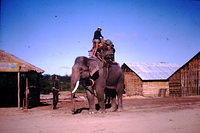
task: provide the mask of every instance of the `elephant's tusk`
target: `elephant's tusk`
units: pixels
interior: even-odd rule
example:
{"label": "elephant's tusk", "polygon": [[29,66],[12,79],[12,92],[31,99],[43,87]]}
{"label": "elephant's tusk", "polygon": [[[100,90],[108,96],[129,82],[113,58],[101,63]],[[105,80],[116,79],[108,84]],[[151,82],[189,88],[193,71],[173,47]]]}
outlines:
{"label": "elephant's tusk", "polygon": [[77,81],[74,89],[72,92],[73,93],[75,93],[78,88],[79,84],[79,81]]}

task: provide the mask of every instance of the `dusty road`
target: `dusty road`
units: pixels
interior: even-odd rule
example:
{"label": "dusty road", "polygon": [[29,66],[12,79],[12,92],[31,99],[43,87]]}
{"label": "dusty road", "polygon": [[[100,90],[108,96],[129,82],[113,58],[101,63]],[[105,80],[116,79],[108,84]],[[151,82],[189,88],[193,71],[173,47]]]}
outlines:
{"label": "dusty road", "polygon": [[[27,110],[19,110],[16,108],[0,108],[0,132],[3,133],[135,133],[178,133],[200,133],[200,97],[167,98],[158,98],[154,99],[150,98],[141,98],[134,97],[130,98],[124,98],[124,112],[109,112],[102,114],[97,114],[89,115],[87,109],[83,110],[78,114],[72,115],[70,109],[71,104],[68,102],[60,102],[57,110],[52,110],[51,105],[38,107]],[[87,101],[77,102],[77,108],[87,107]]]}

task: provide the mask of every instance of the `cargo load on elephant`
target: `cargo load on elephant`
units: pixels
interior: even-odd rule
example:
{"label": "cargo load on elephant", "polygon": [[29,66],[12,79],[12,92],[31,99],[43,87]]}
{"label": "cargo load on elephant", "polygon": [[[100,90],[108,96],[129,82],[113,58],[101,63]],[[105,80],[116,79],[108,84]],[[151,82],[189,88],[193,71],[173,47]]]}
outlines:
{"label": "cargo load on elephant", "polygon": [[94,44],[93,43],[93,47],[91,51],[89,51],[89,56],[92,58],[97,58],[102,61],[110,62],[114,62],[115,59],[113,58],[115,58],[114,53],[115,55],[115,50],[114,45],[112,41],[108,39],[106,40],[101,39],[101,42]]}

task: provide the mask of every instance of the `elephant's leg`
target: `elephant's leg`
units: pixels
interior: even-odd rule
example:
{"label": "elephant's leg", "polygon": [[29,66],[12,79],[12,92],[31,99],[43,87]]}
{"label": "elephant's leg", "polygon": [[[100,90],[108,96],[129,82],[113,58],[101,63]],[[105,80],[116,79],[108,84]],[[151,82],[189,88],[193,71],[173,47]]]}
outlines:
{"label": "elephant's leg", "polygon": [[[95,102],[94,102],[94,92],[92,88],[88,88],[89,90],[86,90],[86,95],[87,95],[88,103],[89,103],[89,112],[91,114],[95,113]],[[89,91],[90,90],[90,91]]]}
{"label": "elephant's leg", "polygon": [[122,91],[124,90],[119,89],[121,90],[117,90],[117,97],[118,107],[118,111],[122,111],[123,110],[122,97],[124,92]]}
{"label": "elephant's leg", "polygon": [[102,93],[97,91],[97,97],[100,108],[99,111],[101,113],[105,112],[105,105],[104,98],[104,94],[102,94]]}
{"label": "elephant's leg", "polygon": [[105,104],[111,104],[111,97],[109,93],[109,91],[106,87],[105,92]]}
{"label": "elephant's leg", "polygon": [[105,106],[104,93],[104,88],[101,86],[96,86],[96,91],[97,95],[98,103],[100,107],[99,113],[101,113],[105,112]]}
{"label": "elephant's leg", "polygon": [[121,93],[117,95],[118,105],[118,111],[123,111],[122,98],[122,93]]}
{"label": "elephant's leg", "polygon": [[111,106],[111,107],[109,111],[113,112],[117,110],[117,108],[116,97],[114,97],[113,99],[112,97]]}
{"label": "elephant's leg", "polygon": [[122,101],[122,97],[124,92],[124,88],[123,79],[120,79],[122,80],[118,83],[116,91],[117,93],[118,107],[118,111],[122,111],[123,109]]}
{"label": "elephant's leg", "polygon": [[109,91],[109,95],[111,99],[111,108],[108,110],[112,112],[117,110],[116,96],[116,90],[112,90],[114,89],[110,90]]}
{"label": "elephant's leg", "polygon": [[71,97],[72,105],[72,112],[75,113],[76,109],[75,101],[74,96],[75,98],[75,94],[71,93]]}
{"label": "elephant's leg", "polygon": [[98,78],[95,83],[95,87],[94,87],[96,91],[98,103],[100,107],[99,111],[97,112],[101,113],[105,112],[105,100],[104,102],[105,92],[106,82],[105,77],[105,73],[103,73],[103,71],[98,72],[100,73],[101,77]]}

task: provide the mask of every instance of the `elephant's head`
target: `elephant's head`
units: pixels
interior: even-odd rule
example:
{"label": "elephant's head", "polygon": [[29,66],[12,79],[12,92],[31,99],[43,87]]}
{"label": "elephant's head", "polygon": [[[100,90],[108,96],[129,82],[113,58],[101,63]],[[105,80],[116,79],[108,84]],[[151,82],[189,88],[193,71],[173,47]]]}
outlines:
{"label": "elephant's head", "polygon": [[90,85],[93,84],[93,81],[89,80],[95,77],[97,75],[98,71],[102,65],[99,61],[95,59],[91,59],[86,57],[77,57],[75,61],[74,66],[72,67],[71,84],[71,90],[73,90],[72,93],[73,93],[77,90],[79,82],[79,81],[83,80],[86,85]]}

